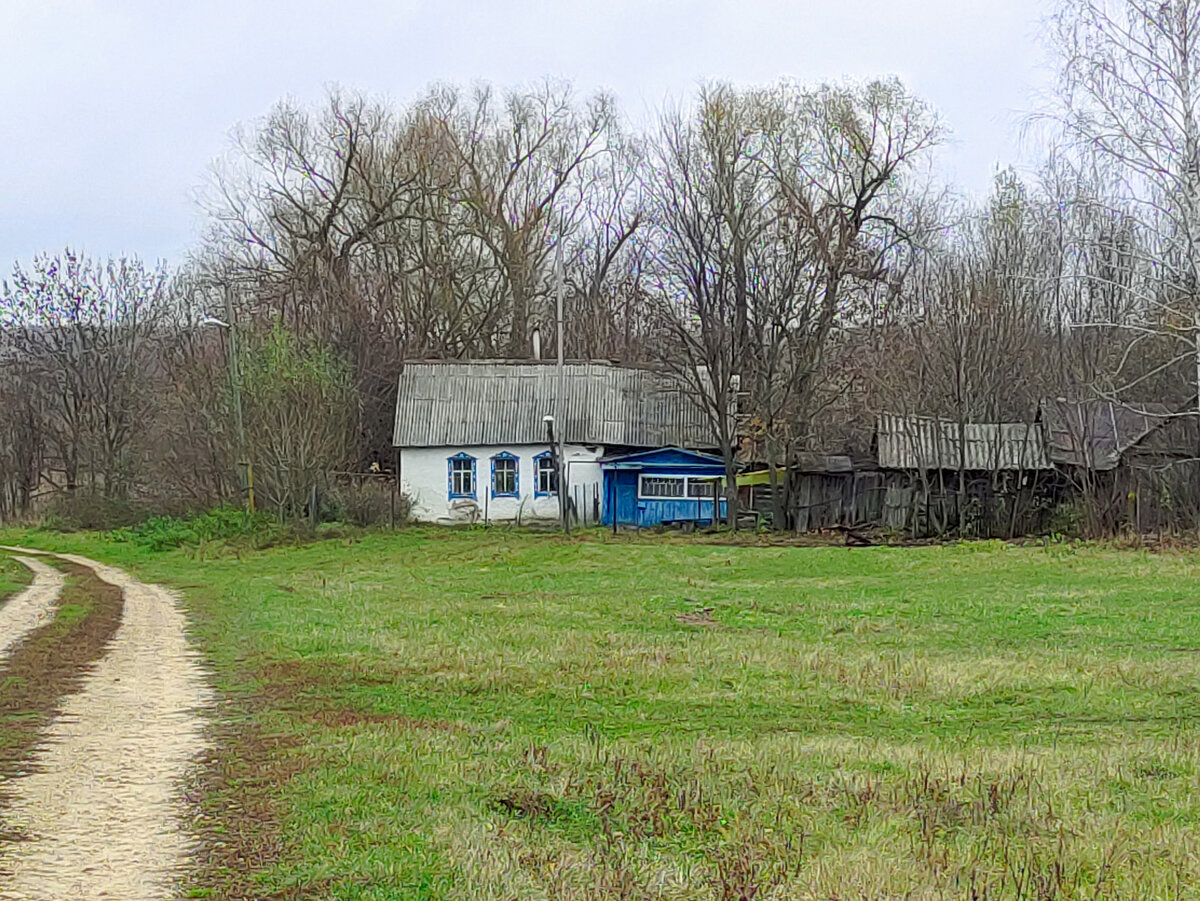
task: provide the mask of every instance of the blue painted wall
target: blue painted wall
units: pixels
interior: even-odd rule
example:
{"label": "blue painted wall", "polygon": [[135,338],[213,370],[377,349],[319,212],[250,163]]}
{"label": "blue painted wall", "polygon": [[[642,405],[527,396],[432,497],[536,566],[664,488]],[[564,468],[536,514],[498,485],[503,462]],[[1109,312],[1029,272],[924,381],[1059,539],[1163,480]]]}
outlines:
{"label": "blue painted wall", "polygon": [[[638,498],[639,475],[658,476],[718,476],[724,474],[723,464],[706,455],[668,448],[655,451],[626,455],[604,464],[603,522],[612,526],[614,509],[618,525],[643,528],[659,525],[666,521],[694,520],[712,523],[714,505],[711,498]],[[723,498],[719,505],[721,518],[725,515],[726,506]]]}

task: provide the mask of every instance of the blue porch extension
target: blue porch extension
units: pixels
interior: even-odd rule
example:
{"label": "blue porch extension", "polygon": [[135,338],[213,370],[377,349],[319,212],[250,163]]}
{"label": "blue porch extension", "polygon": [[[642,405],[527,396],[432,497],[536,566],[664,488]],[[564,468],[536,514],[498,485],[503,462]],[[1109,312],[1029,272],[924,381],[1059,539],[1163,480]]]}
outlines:
{"label": "blue porch extension", "polygon": [[[714,521],[714,486],[724,474],[724,463],[719,457],[676,448],[662,448],[652,450],[607,456],[601,459],[604,496],[602,519],[605,525],[612,526],[615,513],[617,525],[643,528],[667,523],[684,522],[708,525]],[[724,517],[726,506],[723,496],[719,503],[718,517]]]}

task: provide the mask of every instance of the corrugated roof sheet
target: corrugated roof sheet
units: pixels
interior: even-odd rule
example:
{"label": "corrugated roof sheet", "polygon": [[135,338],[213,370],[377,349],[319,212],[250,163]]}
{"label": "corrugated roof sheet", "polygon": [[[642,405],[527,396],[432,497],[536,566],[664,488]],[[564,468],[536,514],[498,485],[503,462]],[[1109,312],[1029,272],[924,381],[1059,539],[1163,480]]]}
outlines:
{"label": "corrugated roof sheet", "polygon": [[957,422],[938,418],[882,414],[877,419],[878,465],[890,469],[933,469],[986,471],[1048,469],[1052,467],[1047,456],[1041,431],[1034,424],[1016,423],[988,424],[969,423],[961,426]]}
{"label": "corrugated roof sheet", "polygon": [[854,465],[850,455],[834,454],[827,454],[812,452],[798,452],[795,457],[795,467],[797,471],[804,473],[821,474],[846,474],[854,471]]}
{"label": "corrugated roof sheet", "polygon": [[[551,363],[483,362],[406,363],[399,379],[394,438],[397,447],[465,446],[487,444],[534,444],[546,441],[545,415],[554,415],[558,383],[557,367]],[[564,400],[556,427],[566,442],[643,447],[711,448],[717,446],[703,412],[670,376],[652,371],[594,363],[572,363],[565,366]]]}
{"label": "corrugated roof sheet", "polygon": [[1041,416],[1045,428],[1050,458],[1055,463],[1107,471],[1115,468],[1125,453],[1172,419],[1170,407],[1157,403],[1144,403],[1134,406],[1098,399],[1077,402],[1058,399],[1042,401]]}

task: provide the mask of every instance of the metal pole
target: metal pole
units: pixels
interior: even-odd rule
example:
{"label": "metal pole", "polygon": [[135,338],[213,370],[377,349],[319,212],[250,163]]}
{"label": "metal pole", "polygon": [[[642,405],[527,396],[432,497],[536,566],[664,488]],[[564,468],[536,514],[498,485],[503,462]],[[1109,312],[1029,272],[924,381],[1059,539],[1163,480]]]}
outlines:
{"label": "metal pole", "polygon": [[564,466],[565,448],[565,421],[562,417],[565,404],[565,362],[564,339],[564,272],[561,237],[556,244],[555,267],[557,319],[557,386],[555,408],[555,420],[561,424],[558,433],[558,451],[556,455],[559,486],[559,498],[561,522],[564,533],[569,534],[568,495],[567,472]]}
{"label": "metal pole", "polygon": [[242,396],[238,357],[237,333],[231,287],[226,283],[224,290],[224,305],[229,337],[229,365],[234,407],[238,460],[238,466],[243,469],[246,489],[248,510],[253,514],[255,507],[252,464],[248,460],[247,446],[245,433]]}

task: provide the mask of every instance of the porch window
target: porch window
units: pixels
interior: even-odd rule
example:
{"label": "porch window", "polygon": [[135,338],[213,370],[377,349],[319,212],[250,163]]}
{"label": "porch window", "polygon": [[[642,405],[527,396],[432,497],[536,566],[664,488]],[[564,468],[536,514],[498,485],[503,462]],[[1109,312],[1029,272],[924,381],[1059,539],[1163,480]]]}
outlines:
{"label": "porch window", "polygon": [[710,479],[688,478],[687,480],[687,496],[691,498],[707,499],[711,500],[714,495],[714,485],[719,498],[722,492],[719,482]]}
{"label": "porch window", "polygon": [[492,490],[492,497],[519,497],[519,477],[518,458],[512,454],[505,452],[496,455],[491,458]]}
{"label": "porch window", "polygon": [[682,476],[654,476],[640,475],[639,480],[639,496],[645,498],[669,499],[685,497],[685,486],[686,478]]}
{"label": "porch window", "polygon": [[476,459],[465,453],[460,453],[448,459],[449,499],[476,499]]}
{"label": "porch window", "polygon": [[536,476],[535,489],[535,496],[542,497],[557,494],[558,486],[557,474],[551,453],[547,451],[535,456],[535,472]]}

